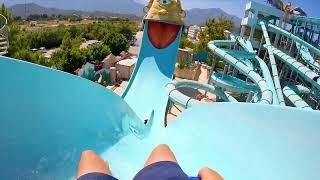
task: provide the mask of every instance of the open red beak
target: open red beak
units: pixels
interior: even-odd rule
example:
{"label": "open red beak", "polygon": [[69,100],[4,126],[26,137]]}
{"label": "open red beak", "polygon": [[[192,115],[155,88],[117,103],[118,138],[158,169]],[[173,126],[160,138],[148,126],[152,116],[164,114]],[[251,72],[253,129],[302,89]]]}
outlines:
{"label": "open red beak", "polygon": [[177,37],[180,30],[180,25],[169,24],[165,23],[152,21],[148,21],[148,35],[149,39],[155,48],[162,49],[168,47]]}

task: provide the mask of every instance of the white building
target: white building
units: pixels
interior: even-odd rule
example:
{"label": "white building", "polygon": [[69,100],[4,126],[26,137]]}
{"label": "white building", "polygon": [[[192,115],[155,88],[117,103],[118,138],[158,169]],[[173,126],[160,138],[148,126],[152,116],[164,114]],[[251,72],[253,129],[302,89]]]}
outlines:
{"label": "white building", "polygon": [[137,57],[132,57],[134,58],[130,58],[122,60],[116,63],[116,69],[119,73],[118,78],[126,80],[129,80],[131,76],[131,74],[132,74],[137,61]]}
{"label": "white building", "polygon": [[[294,35],[298,36],[316,47],[320,40],[320,30],[319,32],[320,21],[318,18],[306,17],[293,15],[289,15],[282,11],[269,5],[259,3],[252,1],[247,4],[245,11],[244,16],[241,23],[241,36],[245,38],[250,40],[254,48],[259,48],[261,42],[262,34],[261,27],[259,24],[260,20],[269,21],[268,22],[288,31],[294,30],[295,34]],[[274,43],[275,47],[280,38],[280,34],[276,32],[275,33],[272,29],[268,31],[270,37],[275,38]],[[309,35],[309,38],[305,38],[304,35]]]}
{"label": "white building", "polygon": [[197,40],[195,41],[199,40],[199,36],[200,32],[204,30],[206,28],[204,27],[200,27],[196,25],[192,25],[194,26],[190,26],[188,32],[188,39],[191,40]]}

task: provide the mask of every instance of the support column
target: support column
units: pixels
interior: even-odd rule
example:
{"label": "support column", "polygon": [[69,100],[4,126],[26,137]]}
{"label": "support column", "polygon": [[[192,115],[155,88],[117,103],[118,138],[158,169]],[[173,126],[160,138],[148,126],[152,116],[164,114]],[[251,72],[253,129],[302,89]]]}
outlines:
{"label": "support column", "polygon": [[110,72],[111,82],[114,83],[116,82],[116,68],[115,67],[111,67],[110,70]]}
{"label": "support column", "polygon": [[[243,37],[244,37],[245,30],[246,28],[245,29],[245,25],[242,24],[242,21],[241,24],[241,29],[240,36]],[[248,17],[249,13],[250,12],[246,10],[244,14],[244,16],[242,20],[243,20]],[[248,26],[247,23],[246,26]]]}
{"label": "support column", "polygon": [[307,28],[306,30],[307,26],[307,22],[305,22],[304,31],[303,32],[302,39],[305,40],[307,40],[305,38],[307,34]]}
{"label": "support column", "polygon": [[[276,35],[273,46],[276,47],[278,47],[278,43],[280,39],[280,35],[278,31],[276,34]],[[279,21],[279,27],[282,27],[283,25],[283,17],[281,17]]]}
{"label": "support column", "polygon": [[254,19],[255,23],[254,24],[251,28],[249,39],[252,40],[254,39],[254,36],[253,38],[256,27],[257,22],[256,22],[258,19],[258,11],[256,10],[254,14]]}
{"label": "support column", "polygon": [[253,90],[252,92],[251,90],[248,94],[246,101],[247,103],[248,101],[248,103],[252,101],[254,94]]}

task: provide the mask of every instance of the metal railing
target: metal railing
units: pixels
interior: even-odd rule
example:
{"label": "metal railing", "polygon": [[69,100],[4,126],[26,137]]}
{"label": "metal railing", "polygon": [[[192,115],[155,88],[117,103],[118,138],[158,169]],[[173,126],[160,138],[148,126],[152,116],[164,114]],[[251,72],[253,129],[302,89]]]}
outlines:
{"label": "metal railing", "polygon": [[9,47],[9,38],[8,40],[9,32],[8,21],[6,17],[4,15],[0,14],[0,37],[5,39],[5,43],[6,42],[2,49],[0,51],[1,55],[2,55],[6,54]]}

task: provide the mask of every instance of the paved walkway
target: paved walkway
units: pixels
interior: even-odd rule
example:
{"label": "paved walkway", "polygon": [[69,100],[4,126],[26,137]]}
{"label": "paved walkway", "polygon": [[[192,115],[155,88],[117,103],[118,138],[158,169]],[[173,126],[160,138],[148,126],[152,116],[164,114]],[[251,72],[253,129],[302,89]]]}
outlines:
{"label": "paved walkway", "polygon": [[[181,112],[185,110],[183,107],[179,106],[173,106],[170,113],[167,114],[167,121],[169,125]],[[183,88],[179,90],[184,94],[190,97],[195,97],[199,94],[205,95],[205,91],[203,90],[196,90],[189,88]],[[208,80],[208,76],[209,70],[208,72],[208,67],[204,65],[202,65],[201,68],[201,73],[199,77],[199,82],[201,82],[205,84],[207,84],[209,79]],[[206,98],[211,99],[214,101],[216,101],[216,95],[210,93],[206,93]],[[205,103],[205,99],[204,99],[201,101]]]}
{"label": "paved walkway", "polygon": [[139,55],[141,45],[142,41],[143,31],[138,31],[140,32],[137,32],[136,36],[137,40],[134,46],[130,46],[129,51],[130,54],[137,56]]}
{"label": "paved walkway", "polygon": [[120,85],[119,87],[115,87],[115,89],[113,91],[120,96],[122,96],[123,92],[124,92],[126,87],[128,83],[127,81],[123,81]]}

